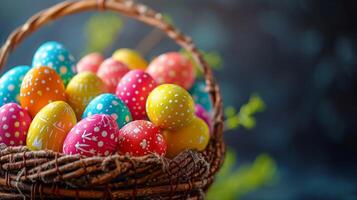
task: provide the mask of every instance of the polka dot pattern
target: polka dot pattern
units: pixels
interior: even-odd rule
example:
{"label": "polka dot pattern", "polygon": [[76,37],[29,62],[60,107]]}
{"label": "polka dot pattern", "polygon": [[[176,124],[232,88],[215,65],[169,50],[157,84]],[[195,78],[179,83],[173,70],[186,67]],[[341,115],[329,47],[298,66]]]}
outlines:
{"label": "polka dot pattern", "polygon": [[211,98],[209,94],[206,90],[206,85],[204,81],[202,80],[197,80],[189,91],[192,96],[194,99],[195,103],[202,105],[205,110],[210,113],[212,112],[213,106],[211,100]]}
{"label": "polka dot pattern", "polygon": [[116,88],[119,82],[124,75],[128,72],[129,72],[129,68],[123,63],[119,61],[117,61],[111,58],[109,58],[104,61],[100,66],[98,71],[97,74],[104,82],[107,86],[109,92],[111,93],[115,93]]}
{"label": "polka dot pattern", "polygon": [[87,71],[94,73],[97,73],[99,67],[104,60],[104,58],[100,53],[94,52],[96,53],[91,53],[85,56],[81,59],[79,61],[76,66],[77,67],[77,71],[78,73],[82,72]]}
{"label": "polka dot pattern", "polygon": [[210,133],[211,135],[213,132],[213,126],[212,117],[210,115],[201,105],[197,104],[195,106],[195,115],[204,121],[208,125]]}
{"label": "polka dot pattern", "polygon": [[30,66],[17,66],[6,72],[0,79],[0,106],[10,102],[19,103],[19,97],[21,85],[23,79],[26,73],[30,70]]}
{"label": "polka dot pattern", "polygon": [[53,69],[59,74],[63,81],[65,85],[67,85],[71,78],[76,74],[75,61],[74,57],[73,57],[63,45],[57,42],[54,41],[50,41],[43,44],[39,47],[35,53],[33,58],[32,65],[34,67],[38,67],[47,66]]}
{"label": "polka dot pattern", "polygon": [[31,118],[27,111],[22,108],[16,103],[10,103],[3,105],[0,109],[0,142],[8,146],[14,146],[25,145],[27,133],[31,122]]}
{"label": "polka dot pattern", "polygon": [[150,75],[141,70],[132,70],[125,75],[120,81],[116,90],[116,94],[120,99],[124,101],[129,108],[133,118],[133,120],[138,120],[146,118],[146,111],[145,107],[147,98],[150,92],[156,87],[156,83]]}
{"label": "polka dot pattern", "polygon": [[116,96],[115,95],[106,93],[107,94],[102,94],[93,99],[88,105],[85,110],[82,117],[83,118],[96,114],[106,114],[112,117],[117,123],[119,127],[123,127],[126,124],[132,120],[132,118],[129,110],[127,106]]}
{"label": "polka dot pattern", "polygon": [[148,154],[155,153],[164,156],[166,153],[167,145],[165,140],[161,134],[161,130],[156,126],[149,121],[141,120],[131,122],[123,127],[119,132],[119,142],[118,149],[119,153],[123,155],[138,156],[143,156]]}
{"label": "polka dot pattern", "polygon": [[153,77],[155,81],[159,84],[169,83],[178,85],[186,89],[190,89],[193,84],[195,77],[195,70],[191,62],[185,57],[178,52],[170,52],[161,55],[153,60],[148,67],[147,72]]}
{"label": "polka dot pattern", "polygon": [[201,151],[205,149],[208,144],[210,136],[208,127],[202,119],[195,117],[190,124],[180,129],[175,131],[165,130],[164,133],[164,137],[166,140],[168,145],[167,150],[167,155],[169,158],[173,158],[181,152],[187,149],[191,149]]}
{"label": "polka dot pattern", "polygon": [[186,90],[179,86],[172,84],[164,84],[155,88],[150,94],[147,100],[146,107],[148,116],[151,121],[162,128],[172,130],[181,128],[185,126],[193,120],[194,116],[194,103],[192,98]]}
{"label": "polka dot pattern", "polygon": [[131,49],[122,48],[115,51],[112,57],[116,60],[124,63],[131,69],[140,69],[144,70],[146,69],[148,64],[147,63],[143,57],[137,52]]}
{"label": "polka dot pattern", "polygon": [[90,101],[100,94],[107,92],[107,90],[106,86],[102,80],[96,75],[94,73],[88,72],[82,72],[73,77],[73,78],[68,85],[66,89],[66,95],[68,102],[74,110],[78,119],[81,119],[83,112]]}
{"label": "polka dot pattern", "polygon": [[32,150],[38,150],[47,149],[52,150],[57,152],[61,152],[62,150],[63,143],[68,133],[77,122],[74,111],[66,102],[62,101],[57,101],[47,105],[36,115],[31,124],[28,132],[27,139],[27,147]]}
{"label": "polka dot pattern", "polygon": [[25,76],[21,85],[20,94],[20,102],[22,107],[27,110],[31,115],[33,117],[45,106],[50,103],[56,101],[66,101],[65,92],[65,88],[63,83],[59,75],[52,69],[48,67],[40,67],[38,68],[32,68]]}
{"label": "polka dot pattern", "polygon": [[108,115],[98,114],[88,117],[82,120],[70,131],[65,140],[63,147],[63,153],[70,155],[78,154],[89,157],[94,156],[107,156],[115,153],[118,141],[118,135],[119,129],[116,122],[113,118]]}

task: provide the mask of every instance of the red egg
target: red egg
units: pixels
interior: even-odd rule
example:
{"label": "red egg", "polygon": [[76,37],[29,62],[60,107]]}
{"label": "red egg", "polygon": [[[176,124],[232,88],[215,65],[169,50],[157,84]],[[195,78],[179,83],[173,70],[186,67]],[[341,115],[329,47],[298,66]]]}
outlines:
{"label": "red egg", "polygon": [[0,143],[4,143],[8,146],[12,146],[25,145],[27,133],[31,122],[31,118],[28,112],[15,103],[10,103],[3,105],[0,109]]}
{"label": "red egg", "polygon": [[156,126],[148,121],[142,120],[138,120],[129,123],[122,128],[119,132],[119,144],[118,149],[119,153],[123,155],[138,156],[142,156],[153,153],[159,154],[160,156],[164,156],[166,153],[167,146],[166,142],[164,138],[161,134],[161,130]]}
{"label": "red egg", "polygon": [[64,142],[63,149],[63,153],[71,155],[78,154],[90,157],[91,156],[107,156],[115,153],[118,141],[118,134],[119,130],[118,126],[116,122],[111,116],[107,115],[100,114],[96,114],[88,117],[82,120],[74,126],[67,136]]}
{"label": "red egg", "polygon": [[158,84],[165,84],[163,83],[175,84],[185,88],[186,89],[190,89],[194,82],[195,78],[195,70],[192,64],[189,59],[182,55],[178,52],[170,52],[161,55],[153,60],[148,67],[147,71],[154,79]]}
{"label": "red egg", "polygon": [[104,60],[104,57],[99,53],[94,52],[96,53],[91,53],[83,57],[77,64],[77,72],[79,73],[84,71],[88,71],[91,72],[96,73],[99,67]]}
{"label": "red egg", "polygon": [[117,61],[111,58],[109,58],[104,61],[100,66],[98,70],[97,74],[103,81],[107,86],[108,90],[110,93],[114,93],[119,82],[124,75],[130,71],[127,65],[119,61]]}
{"label": "red egg", "polygon": [[131,113],[134,120],[146,119],[146,101],[149,94],[156,86],[156,83],[150,75],[141,70],[132,70],[125,75],[120,81],[118,85],[116,90],[116,94],[120,99],[126,103]]}

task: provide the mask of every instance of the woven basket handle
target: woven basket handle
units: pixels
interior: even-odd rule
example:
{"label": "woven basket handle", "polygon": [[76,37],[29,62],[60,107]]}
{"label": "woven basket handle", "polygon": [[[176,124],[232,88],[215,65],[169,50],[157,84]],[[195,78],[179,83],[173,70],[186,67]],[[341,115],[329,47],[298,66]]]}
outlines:
{"label": "woven basket handle", "polygon": [[169,24],[164,21],[162,15],[144,5],[135,3],[130,0],[80,0],[78,1],[66,1],[58,4],[52,7],[42,11],[34,15],[24,24],[12,32],[1,49],[0,56],[0,69],[5,65],[8,55],[24,38],[41,27],[52,21],[65,16],[89,10],[111,10],[133,18],[140,21],[157,28],[164,32],[179,45],[183,48],[192,53],[194,60],[201,66],[207,85],[207,89],[211,96],[214,107],[214,139],[222,140],[223,124],[223,120],[222,101],[218,85],[212,75],[212,72],[207,62],[203,58],[202,54],[198,50],[193,43],[191,39]]}

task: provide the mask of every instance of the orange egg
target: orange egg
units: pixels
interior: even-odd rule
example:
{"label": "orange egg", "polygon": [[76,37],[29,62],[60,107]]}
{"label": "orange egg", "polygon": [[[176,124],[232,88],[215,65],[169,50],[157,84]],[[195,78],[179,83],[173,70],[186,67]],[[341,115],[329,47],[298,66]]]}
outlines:
{"label": "orange egg", "polygon": [[29,111],[29,112],[33,118],[43,107],[52,102],[57,101],[66,101],[65,91],[65,87],[63,82],[59,75],[57,74],[55,70],[45,66],[42,67],[34,68],[29,71],[25,76],[21,85],[20,94],[20,103],[23,108]]}

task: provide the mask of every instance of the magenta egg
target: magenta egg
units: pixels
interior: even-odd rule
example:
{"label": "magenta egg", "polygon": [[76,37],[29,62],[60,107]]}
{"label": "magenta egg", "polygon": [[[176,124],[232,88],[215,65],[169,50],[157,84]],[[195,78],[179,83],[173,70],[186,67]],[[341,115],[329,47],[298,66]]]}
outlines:
{"label": "magenta egg", "polygon": [[4,143],[8,146],[14,146],[25,145],[28,130],[31,122],[31,118],[28,112],[17,104],[15,103],[7,103],[0,108],[0,143]]}
{"label": "magenta egg", "polygon": [[130,71],[127,65],[119,61],[117,61],[111,58],[108,58],[100,65],[97,74],[103,81],[107,86],[109,92],[111,93],[115,93],[116,88],[118,84],[121,79],[126,73]]}
{"label": "magenta egg", "polygon": [[213,132],[212,117],[211,118],[210,114],[203,108],[204,107],[198,104],[196,104],[195,107],[195,115],[203,120],[207,124],[209,128],[210,134],[214,133]]}
{"label": "magenta egg", "polygon": [[63,153],[70,155],[78,154],[89,157],[94,156],[107,156],[112,154],[116,152],[118,137],[119,128],[116,122],[111,116],[102,114],[97,114],[88,117],[82,120],[74,126],[67,136],[64,142],[63,149]]}
{"label": "magenta egg", "polygon": [[77,71],[78,73],[82,72],[87,71],[94,73],[96,73],[99,67],[104,60],[104,58],[100,53],[94,52],[96,53],[91,53],[85,56],[78,62],[76,68],[77,66]]}
{"label": "magenta egg", "polygon": [[146,101],[149,94],[156,86],[156,83],[153,78],[142,70],[133,70],[124,75],[124,76],[120,81],[118,85],[116,90],[116,94],[128,107],[132,115],[133,120],[140,120],[146,118]]}

